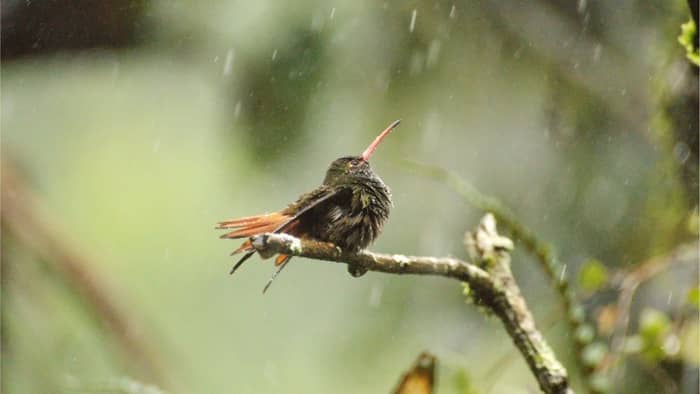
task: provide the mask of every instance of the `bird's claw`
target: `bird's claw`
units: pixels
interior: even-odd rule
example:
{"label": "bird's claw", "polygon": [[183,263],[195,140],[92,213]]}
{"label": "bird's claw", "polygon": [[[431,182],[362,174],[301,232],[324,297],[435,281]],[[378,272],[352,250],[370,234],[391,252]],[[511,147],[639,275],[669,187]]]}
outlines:
{"label": "bird's claw", "polygon": [[250,241],[253,248],[257,251],[261,258],[265,259],[272,257],[275,253],[268,250],[267,244],[269,235],[266,233],[250,237]]}

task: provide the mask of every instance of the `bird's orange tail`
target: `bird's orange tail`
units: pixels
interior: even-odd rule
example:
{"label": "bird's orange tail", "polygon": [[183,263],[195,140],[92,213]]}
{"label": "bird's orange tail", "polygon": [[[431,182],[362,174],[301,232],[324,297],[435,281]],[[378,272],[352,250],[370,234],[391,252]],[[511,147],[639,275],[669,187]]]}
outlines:
{"label": "bird's orange tail", "polygon": [[218,223],[217,229],[234,229],[234,230],[221,236],[221,238],[242,238],[273,231],[278,227],[291,218],[288,216],[276,212],[273,213],[247,217],[225,221]]}
{"label": "bird's orange tail", "polygon": [[[250,237],[256,235],[274,231],[289,220],[289,216],[277,212],[273,213],[247,217],[220,222],[218,224],[217,229],[232,229],[234,230],[221,236],[221,238],[232,239]],[[252,252],[254,249],[250,240],[245,240],[240,247],[233,251],[230,255],[234,255],[241,252]],[[280,255],[276,260],[276,265],[280,265],[286,261],[288,256]],[[286,233],[294,234],[295,222],[285,228]]]}
{"label": "bird's orange tail", "polygon": [[290,259],[291,259],[291,256],[282,254],[280,254],[276,257],[275,261],[275,265],[278,266],[279,266],[285,263]]}

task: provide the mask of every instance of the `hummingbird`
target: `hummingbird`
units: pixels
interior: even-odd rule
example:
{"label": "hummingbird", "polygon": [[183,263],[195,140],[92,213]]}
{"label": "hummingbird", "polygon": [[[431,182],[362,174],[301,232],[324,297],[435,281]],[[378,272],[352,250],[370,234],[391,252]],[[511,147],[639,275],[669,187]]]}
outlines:
{"label": "hummingbird", "polygon": [[[248,238],[231,255],[246,252],[243,256],[233,267],[229,273],[232,274],[257,251],[249,238],[266,233],[285,233],[297,237],[332,243],[347,252],[356,252],[364,249],[378,237],[393,205],[390,189],[372,169],[369,160],[379,145],[399,124],[401,120],[396,120],[380,133],[360,155],[340,157],[331,163],[320,186],[313,190],[300,196],[297,200],[281,210],[275,212],[229,220],[219,222],[216,228],[232,230],[219,238],[231,239]],[[284,268],[293,256],[279,254],[275,259],[275,264],[278,268],[263,289],[264,294],[275,278]],[[347,267],[352,275],[359,276],[365,273],[353,267]]]}

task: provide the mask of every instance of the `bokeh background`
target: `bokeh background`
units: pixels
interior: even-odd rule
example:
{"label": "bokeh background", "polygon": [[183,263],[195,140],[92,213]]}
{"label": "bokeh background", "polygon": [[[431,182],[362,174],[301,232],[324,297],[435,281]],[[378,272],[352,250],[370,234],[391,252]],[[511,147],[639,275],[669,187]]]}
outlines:
{"label": "bokeh background", "polygon": [[[551,276],[518,241],[512,267],[539,326],[568,370],[576,391],[696,393],[698,384],[698,73],[676,39],[691,13],[685,1],[312,1],[9,1],[2,1],[2,391],[8,393],[160,393],[389,393],[416,356],[425,349],[439,357],[438,393],[536,393],[536,383],[499,322],[466,303],[459,284],[441,278],[392,276],[374,273],[353,280],[342,265],[295,259],[264,297],[260,292],[274,266],[255,257],[232,277],[227,275],[237,243],[219,239],[212,226],[219,220],[277,210],[320,183],[328,163],[340,156],[359,153],[388,122],[401,118],[403,124],[380,147],[371,164],[393,190],[395,209],[373,251],[464,257],[463,232],[474,227],[484,212],[406,160],[448,169],[509,207],[519,221],[558,252],[561,262]],[[581,303],[587,324],[571,328],[557,282],[568,281],[569,296]]]}

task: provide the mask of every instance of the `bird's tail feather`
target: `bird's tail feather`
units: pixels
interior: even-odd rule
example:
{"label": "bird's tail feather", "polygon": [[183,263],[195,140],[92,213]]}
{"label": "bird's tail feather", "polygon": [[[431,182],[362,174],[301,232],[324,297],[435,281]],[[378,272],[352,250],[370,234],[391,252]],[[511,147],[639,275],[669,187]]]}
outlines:
{"label": "bird's tail feather", "polygon": [[289,216],[278,213],[271,213],[262,215],[246,217],[238,219],[234,219],[218,223],[217,229],[234,229],[232,231],[222,235],[221,238],[242,238],[273,231],[282,224],[289,220]]}
{"label": "bird's tail feather", "polygon": [[[232,239],[250,237],[268,232],[275,232],[283,225],[287,233],[294,234],[297,223],[288,223],[293,219],[289,216],[277,212],[275,213],[252,216],[235,219],[219,222],[216,229],[234,229],[220,237]],[[246,240],[235,250],[230,254],[232,255],[243,252],[247,252],[234,266],[230,272],[233,273],[249,258],[256,252],[250,240]],[[275,265],[280,267],[271,280],[270,283],[292,257],[288,255],[278,255],[275,260]]]}

